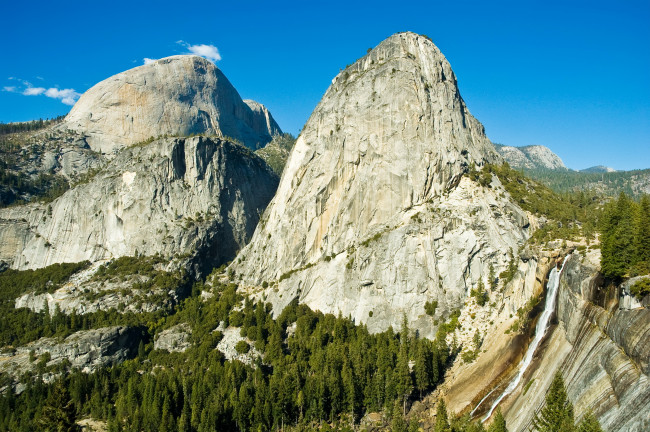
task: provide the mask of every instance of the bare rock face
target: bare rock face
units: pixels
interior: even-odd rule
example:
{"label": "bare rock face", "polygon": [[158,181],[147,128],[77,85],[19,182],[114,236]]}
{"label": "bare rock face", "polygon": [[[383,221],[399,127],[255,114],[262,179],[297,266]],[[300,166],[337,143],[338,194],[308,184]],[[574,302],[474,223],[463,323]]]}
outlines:
{"label": "bare rock face", "polygon": [[169,352],[185,352],[191,345],[191,333],[192,335],[191,327],[186,323],[182,323],[165,330],[158,334],[154,342],[154,349],[165,350]]}
{"label": "bare rock face", "polygon": [[253,101],[244,102],[222,72],[211,62],[198,56],[182,55],[164,58],[113,76],[97,84],[84,93],[69,113],[61,127],[85,134],[87,142],[94,151],[112,153],[119,149],[151,138],[165,135],[178,136],[197,134],[224,136],[237,139],[253,150],[262,147],[281,131],[266,108]]}
{"label": "bare rock face", "polygon": [[36,204],[0,209],[0,259],[10,263],[16,269],[38,268],[61,262],[97,261],[122,256],[161,254],[166,257],[185,254],[189,257],[197,274],[234,257],[235,253],[250,239],[261,213],[275,192],[278,178],[266,164],[245,147],[226,141],[201,137],[161,139],[152,143],[123,150],[105,167],[85,184],[78,185],[48,205]]}
{"label": "bare rock face", "polygon": [[72,368],[78,368],[83,372],[90,373],[98,369],[120,363],[136,355],[139,343],[142,339],[142,332],[135,328],[116,326],[76,332],[61,341],[54,338],[42,338],[25,346],[17,348],[13,354],[0,358],[0,370],[16,380],[26,371],[33,370],[38,362],[30,360],[30,351],[37,358],[49,353],[49,360],[46,366],[52,366],[67,360]]}
{"label": "bare rock face", "polygon": [[559,170],[566,170],[567,168],[559,156],[554,153],[547,147],[539,145],[532,145],[523,147],[501,146],[496,146],[497,150],[504,159],[513,167],[519,169],[536,169]]}
{"label": "bare rock face", "polygon": [[432,321],[424,312],[425,300],[438,300],[442,314],[461,306],[470,289],[486,274],[490,261],[498,271],[506,264],[508,251],[516,249],[528,237],[528,217],[507,198],[496,178],[488,189],[464,176],[471,164],[479,165],[500,160],[484,131],[483,126],[471,116],[459,93],[455,77],[447,60],[429,39],[409,32],[393,35],[341,73],[334,80],[299,136],[286,164],[276,196],[265,213],[252,240],[232,268],[245,285],[260,287],[265,282],[271,286],[261,293],[279,309],[296,297],[314,309],[342,314],[368,324],[370,331],[380,331],[391,325],[399,327],[403,314],[425,335],[433,333]]}

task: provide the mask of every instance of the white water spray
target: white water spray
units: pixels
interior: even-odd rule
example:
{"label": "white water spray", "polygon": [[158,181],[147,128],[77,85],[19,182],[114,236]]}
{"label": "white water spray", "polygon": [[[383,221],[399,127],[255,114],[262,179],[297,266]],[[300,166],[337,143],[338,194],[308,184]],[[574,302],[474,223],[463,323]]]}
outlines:
{"label": "white water spray", "polygon": [[[548,323],[554,310],[559,284],[560,276],[569,255],[564,258],[561,269],[553,268],[550,273],[547,285],[547,295],[544,310],[536,326],[534,338],[530,344],[522,362],[520,363],[517,374],[504,391],[495,401],[492,405],[489,411],[482,420],[483,422],[490,418],[493,412],[502,400],[514,391],[520,382],[523,375],[526,371],[532,360],[534,354],[538,346],[545,334],[548,328]],[[484,398],[474,410],[472,413],[476,411],[485,398]]]}

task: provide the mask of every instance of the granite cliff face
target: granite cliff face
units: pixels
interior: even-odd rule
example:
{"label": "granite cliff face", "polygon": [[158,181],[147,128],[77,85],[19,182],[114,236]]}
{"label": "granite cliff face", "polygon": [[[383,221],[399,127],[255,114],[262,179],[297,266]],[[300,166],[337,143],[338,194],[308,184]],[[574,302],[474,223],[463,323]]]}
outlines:
{"label": "granite cliff face", "polygon": [[60,262],[94,261],[141,253],[148,255],[159,253],[167,257],[186,255],[192,264],[192,269],[199,274],[233,257],[252,235],[259,217],[276,190],[278,178],[266,164],[245,147],[218,139],[195,137],[191,138],[161,139],[145,145],[131,147],[122,151],[86,184],[80,184],[48,205],[34,204],[0,209],[0,259],[17,269],[38,268]]}
{"label": "granite cliff face", "polygon": [[[341,73],[334,80],[299,136],[286,164],[276,196],[265,213],[251,243],[238,255],[242,262],[231,269],[253,291],[273,302],[279,310],[296,296],[311,307],[352,317],[376,332],[391,325],[398,327],[404,313],[425,334],[433,334],[432,321],[423,311],[425,300],[439,300],[441,315],[461,306],[470,289],[485,275],[490,261],[499,270],[506,263],[509,249],[516,251],[528,235],[528,217],[510,202],[495,177],[490,188],[481,186],[464,175],[472,164],[479,165],[500,160],[480,123],[471,116],[459,93],[455,76],[447,60],[429,39],[409,32],[393,35]],[[262,292],[258,288],[265,282],[271,286]]]}
{"label": "granite cliff face", "polygon": [[243,101],[223,73],[211,62],[198,56],[181,55],[164,58],[113,76],[97,84],[84,93],[69,113],[61,127],[82,133],[92,150],[104,153],[112,153],[126,146],[141,142],[152,137],[201,134],[235,138],[253,150],[264,146],[275,135],[282,132],[264,105],[252,101]]}

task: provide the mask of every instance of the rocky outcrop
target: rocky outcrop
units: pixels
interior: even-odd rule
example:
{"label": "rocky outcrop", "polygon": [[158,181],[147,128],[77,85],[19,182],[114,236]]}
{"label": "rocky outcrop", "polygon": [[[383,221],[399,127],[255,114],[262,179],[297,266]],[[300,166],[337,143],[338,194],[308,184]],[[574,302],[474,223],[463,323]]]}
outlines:
{"label": "rocky outcrop", "polygon": [[179,275],[168,274],[169,279],[177,282],[174,289],[163,289],[153,284],[155,277],[137,274],[121,275],[115,278],[97,278],[96,273],[99,268],[109,264],[109,260],[102,260],[95,263],[88,268],[76,273],[65,283],[53,292],[38,294],[31,292],[26,293],[15,299],[15,308],[27,308],[37,313],[43,311],[46,307],[50,314],[54,315],[57,309],[61,312],[68,315],[73,314],[82,315],[102,311],[115,310],[121,312],[140,313],[171,309],[184,294],[184,285]]}
{"label": "rocky outcrop", "polygon": [[279,176],[281,176],[287,160],[296,140],[292,135],[286,133],[284,134],[274,136],[273,140],[264,147],[255,151],[255,153],[263,159],[273,170]]}
{"label": "rocky outcrop", "polygon": [[524,308],[531,298],[544,298],[544,286],[549,273],[556,264],[560,255],[558,251],[548,252],[536,248],[523,254],[518,269],[511,282],[506,286],[489,292],[490,305],[480,308],[472,299],[466,303],[466,307],[462,309],[459,321],[461,328],[455,332],[454,336],[463,349],[474,349],[473,336],[477,330],[483,340],[481,352],[475,361],[465,362],[459,357],[447,374],[444,385],[444,397],[451,412],[459,413],[472,413],[476,416],[485,415],[492,403],[508,383],[525,353],[534,329],[530,324],[526,329],[521,325],[517,325],[518,330],[514,331],[512,326],[516,323],[521,323],[517,311]]}
{"label": "rocky outcrop", "polygon": [[161,332],[156,336],[154,343],[154,349],[165,350],[169,352],[183,352],[191,346],[191,337],[192,333],[191,328],[188,323],[182,323]]}
{"label": "rocky outcrop", "polygon": [[534,169],[557,170],[568,170],[561,159],[547,147],[539,145],[535,145],[519,147],[496,145],[495,147],[502,157],[513,167],[517,169]]}
{"label": "rocky outcrop", "polygon": [[504,413],[510,430],[527,430],[533,415],[543,404],[545,394],[556,370],[560,370],[566,382],[568,394],[575,407],[576,413],[582,414],[591,409],[606,431],[640,432],[648,430],[650,423],[647,414],[650,407],[650,370],[648,363],[650,356],[650,311],[644,308],[633,310],[619,309],[615,290],[602,286],[602,280],[596,268],[581,260],[576,253],[567,262],[561,280],[557,308],[558,324],[549,336],[534,370],[526,379],[529,383],[527,391],[518,391],[506,401]]}
{"label": "rocky outcrop", "polygon": [[[332,84],[306,124],[289,157],[276,196],[265,213],[251,242],[231,269],[251,290],[273,302],[277,311],[294,298],[324,312],[343,313],[377,332],[390,326],[399,327],[403,314],[425,335],[433,334],[432,320],[423,312],[426,300],[439,300],[441,315],[461,306],[469,291],[486,272],[491,261],[499,272],[506,263],[509,249],[516,251],[528,235],[528,217],[510,201],[495,177],[490,187],[482,187],[464,175],[471,166],[500,160],[480,123],[471,116],[459,93],[455,76],[447,60],[428,38],[407,32],[392,36],[335,77]],[[262,292],[258,288],[265,282],[271,286]]]}
{"label": "rocky outcrop", "polygon": [[66,338],[61,342],[54,338],[43,338],[19,348],[12,355],[0,357],[0,371],[8,374],[16,380],[25,372],[36,368],[39,359],[46,354],[49,359],[45,365],[47,367],[54,366],[65,360],[69,361],[69,367],[77,368],[86,373],[90,373],[100,368],[117,364],[135,356],[142,337],[142,332],[135,328],[116,326],[76,332]]}
{"label": "rocky outcrop", "polygon": [[225,76],[212,62],[197,56],[181,55],[164,58],[143,66],[137,67],[111,77],[97,84],[83,94],[67,116],[61,127],[82,133],[92,149],[104,153],[112,153],[124,147],[163,135],[180,136],[195,134],[215,135],[237,139],[252,149],[262,147],[281,131],[266,108],[253,101],[244,102]]}
{"label": "rocky outcrop", "polygon": [[4,145],[0,152],[0,159],[4,162],[0,165],[3,181],[0,185],[0,207],[13,204],[17,201],[29,202],[44,196],[50,196],[80,181],[89,172],[97,169],[105,163],[104,158],[96,152],[92,151],[81,134],[65,130],[58,123],[37,131],[16,133],[3,136]]}
{"label": "rocky outcrop", "polygon": [[[228,327],[222,330],[221,323],[219,329],[223,331],[223,336],[218,343],[216,349],[223,353],[225,358],[230,361],[237,360],[254,367],[255,367],[255,361],[263,356],[254,345],[252,341],[247,338],[241,336],[241,329],[237,327]],[[249,350],[247,352],[243,353],[238,352],[236,348],[237,344],[242,341],[246,342],[249,346]]]}
{"label": "rocky outcrop", "polygon": [[275,191],[278,179],[266,164],[245,147],[224,140],[195,137],[193,138],[161,139],[145,145],[131,147],[120,152],[105,168],[86,183],[79,185],[48,205],[32,204],[0,210],[0,259],[9,262],[17,269],[38,268],[60,262],[94,261],[141,253],[147,255],[161,254],[166,257],[186,254],[196,275],[234,257],[236,251],[243,247],[253,233],[259,217]]}

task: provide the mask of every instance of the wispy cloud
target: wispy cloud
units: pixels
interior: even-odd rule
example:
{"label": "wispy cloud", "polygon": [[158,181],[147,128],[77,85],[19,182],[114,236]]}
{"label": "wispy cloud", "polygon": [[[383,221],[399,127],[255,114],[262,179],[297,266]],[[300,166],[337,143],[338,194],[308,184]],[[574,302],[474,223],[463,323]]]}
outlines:
{"label": "wispy cloud", "polygon": [[146,65],[154,62],[158,59],[144,58],[143,61],[144,65]]}
{"label": "wispy cloud", "polygon": [[[34,87],[29,81],[13,77],[9,77],[9,80],[20,82],[23,85],[17,86],[4,86],[3,91],[18,93],[27,96],[36,96],[43,95],[50,98],[56,99],[67,105],[73,105],[81,95],[73,89],[60,89],[57,87],[44,88],[46,87]],[[36,77],[41,80],[43,78]]]}
{"label": "wispy cloud", "polygon": [[205,58],[215,63],[221,60],[221,56],[219,52],[217,47],[213,45],[201,44],[192,45],[184,41],[180,40],[177,43],[187,48],[189,53],[197,55]]}
{"label": "wispy cloud", "polygon": [[67,105],[74,105],[75,101],[82,95],[73,89],[66,89],[50,88],[45,91],[45,96],[52,98],[61,100],[61,102]]}
{"label": "wispy cloud", "polygon": [[30,96],[38,95],[42,94],[46,92],[46,89],[41,87],[27,87],[22,93],[23,95]]}

